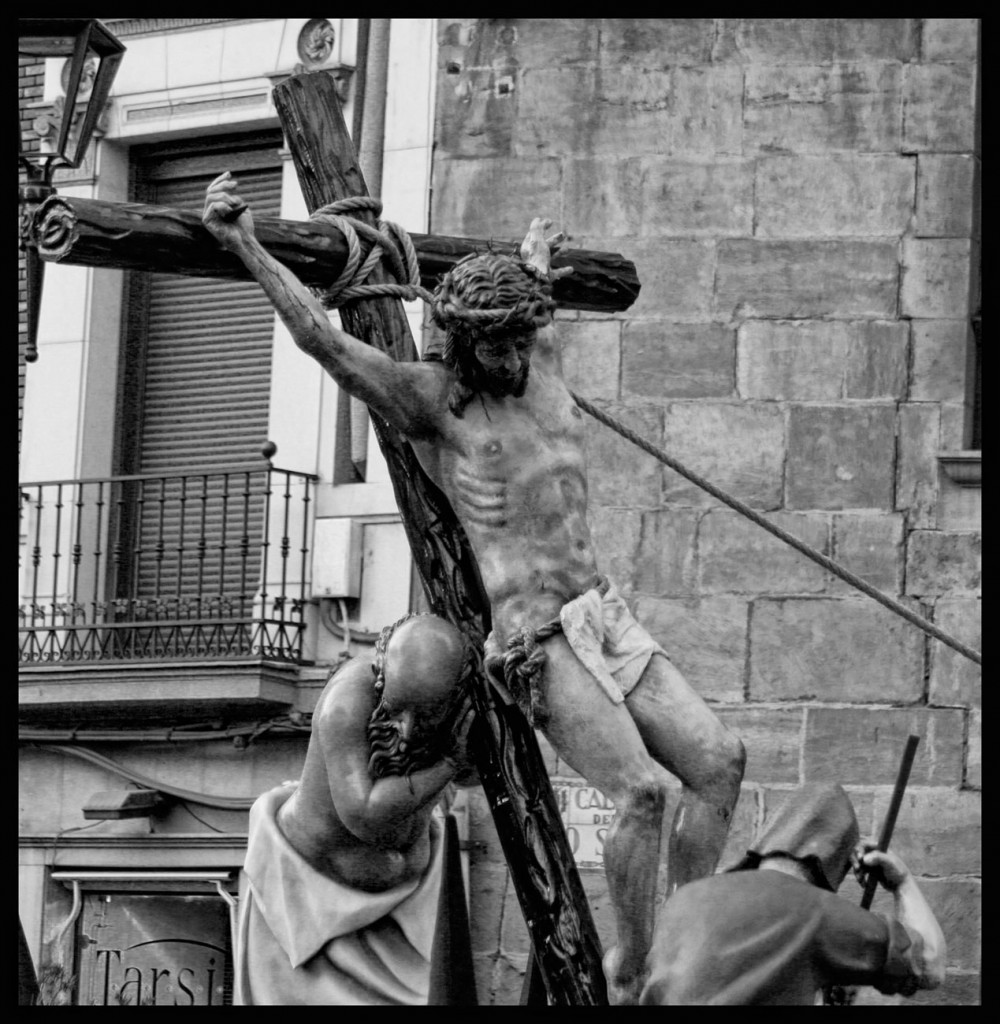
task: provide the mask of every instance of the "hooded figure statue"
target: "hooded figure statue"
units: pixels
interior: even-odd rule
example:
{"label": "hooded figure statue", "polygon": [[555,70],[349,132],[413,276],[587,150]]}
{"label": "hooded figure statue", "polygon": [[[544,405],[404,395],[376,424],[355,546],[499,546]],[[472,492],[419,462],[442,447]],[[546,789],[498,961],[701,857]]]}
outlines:
{"label": "hooded figure statue", "polygon": [[815,1005],[824,987],[870,985],[885,993],[911,994],[918,988],[934,988],[943,979],[944,943],[939,927],[905,865],[894,854],[865,853],[864,866],[881,870],[884,885],[895,893],[896,915],[872,913],[836,894],[849,869],[860,839],[857,818],[847,793],[838,785],[808,785],[793,791],[740,861],[725,872],[684,885],[665,902],[655,929],[640,1005]]}
{"label": "hooded figure statue", "polygon": [[788,799],[741,861],[728,870],[733,871],[756,869],[765,857],[782,855],[796,860],[808,869],[814,884],[831,892],[836,892],[851,867],[851,855],[860,840],[860,832],[854,808],[847,793],[840,785],[808,784],[796,791],[793,799]]}

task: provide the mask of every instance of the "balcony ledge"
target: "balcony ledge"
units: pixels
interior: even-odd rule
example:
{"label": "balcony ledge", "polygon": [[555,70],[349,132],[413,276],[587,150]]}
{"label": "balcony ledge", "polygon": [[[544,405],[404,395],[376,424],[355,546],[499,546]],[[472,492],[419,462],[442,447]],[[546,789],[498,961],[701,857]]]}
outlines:
{"label": "balcony ledge", "polygon": [[73,721],[197,720],[219,716],[227,718],[277,714],[295,707],[300,667],[293,664],[259,659],[231,659],[224,661],[147,661],[28,665],[19,668],[19,717],[22,722]]}

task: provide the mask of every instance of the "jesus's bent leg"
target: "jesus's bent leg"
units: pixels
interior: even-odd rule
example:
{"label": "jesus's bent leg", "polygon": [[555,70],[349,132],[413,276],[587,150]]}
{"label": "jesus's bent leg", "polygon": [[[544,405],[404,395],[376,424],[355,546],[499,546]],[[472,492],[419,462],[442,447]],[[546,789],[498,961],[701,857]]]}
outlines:
{"label": "jesus's bent leg", "polygon": [[645,744],[624,704],[614,704],[573,654],[565,638],[556,635],[544,644],[548,659],[543,682],[548,721],[544,731],[562,759],[616,804],[616,813],[603,844],[605,868],[617,928],[618,942],[605,958],[611,1003],[635,1003],[640,989],[654,923],[662,820],[669,783],[667,772],[647,753]]}
{"label": "jesus's bent leg", "polygon": [[741,740],[725,726],[666,657],[655,654],[638,684],[626,698],[626,704],[651,755],[683,783],[682,797],[673,820],[668,851],[667,897],[685,883],[714,873],[723,849],[743,776],[745,753]]}

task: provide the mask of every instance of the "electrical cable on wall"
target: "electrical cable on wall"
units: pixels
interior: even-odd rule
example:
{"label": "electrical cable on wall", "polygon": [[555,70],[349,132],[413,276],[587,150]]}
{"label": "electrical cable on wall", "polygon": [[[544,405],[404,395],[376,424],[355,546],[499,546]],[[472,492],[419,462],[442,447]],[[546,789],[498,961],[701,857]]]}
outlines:
{"label": "electrical cable on wall", "polygon": [[[350,626],[346,612],[346,600],[323,598],[319,602],[319,615],[321,623],[329,632],[338,637],[356,641],[361,643],[374,644],[378,637],[378,633],[361,629],[356,625]],[[341,621],[338,621],[334,609],[335,604],[342,605],[339,609]]]}
{"label": "electrical cable on wall", "polygon": [[83,747],[75,747],[58,744],[38,746],[38,749],[52,750],[88,761],[114,774],[138,784],[144,788],[153,789],[181,800],[225,810],[238,811],[249,810],[257,797],[230,797],[201,793],[158,781],[124,766],[110,758]]}
{"label": "electrical cable on wall", "polygon": [[338,599],[338,605],[341,615],[341,619],[343,626],[343,635],[344,645],[341,654],[347,658],[351,658],[351,651],[350,647],[351,641],[350,626],[347,609],[346,602],[343,598]]}
{"label": "electrical cable on wall", "polygon": [[290,714],[236,726],[220,727],[209,724],[187,724],[157,729],[108,729],[77,727],[66,729],[43,727],[19,727],[18,740],[27,743],[122,742],[203,742],[226,739],[243,740],[248,743],[269,732],[311,732],[310,715],[303,712],[294,712]]}

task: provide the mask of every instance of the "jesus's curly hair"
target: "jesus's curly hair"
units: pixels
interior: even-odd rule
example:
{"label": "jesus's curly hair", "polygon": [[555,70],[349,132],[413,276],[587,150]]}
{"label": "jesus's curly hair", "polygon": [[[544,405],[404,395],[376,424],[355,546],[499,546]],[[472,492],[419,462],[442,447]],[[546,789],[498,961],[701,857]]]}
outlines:
{"label": "jesus's curly hair", "polygon": [[457,379],[448,398],[449,408],[455,416],[461,418],[465,408],[477,392],[490,390],[485,373],[473,354],[476,340],[537,329],[550,323],[555,306],[550,281],[532,265],[510,256],[493,253],[473,254],[460,261],[444,276],[435,293],[431,312],[434,322],[446,332],[444,347],[439,359],[455,371]]}

